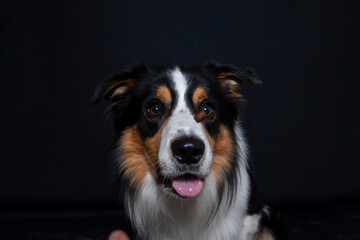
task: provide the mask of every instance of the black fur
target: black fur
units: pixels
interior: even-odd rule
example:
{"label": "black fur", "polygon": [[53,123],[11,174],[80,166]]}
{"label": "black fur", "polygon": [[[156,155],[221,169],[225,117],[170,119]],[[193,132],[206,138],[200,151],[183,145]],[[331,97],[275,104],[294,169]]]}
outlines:
{"label": "black fur", "polygon": [[[92,104],[96,104],[102,99],[111,100],[112,104],[110,110],[115,128],[114,142],[117,142],[124,129],[137,124],[137,130],[143,139],[149,138],[155,135],[164,122],[167,117],[170,116],[177,101],[177,97],[169,77],[169,70],[174,67],[150,67],[141,63],[130,67],[121,72],[114,75],[107,79],[97,87],[94,96],[92,100]],[[182,73],[186,75],[188,82],[187,100],[192,112],[196,114],[204,103],[208,105],[216,112],[214,118],[205,119],[203,123],[209,134],[215,139],[219,133],[220,124],[225,125],[229,129],[234,129],[234,125],[239,116],[242,99],[237,99],[233,98],[226,87],[222,86],[218,78],[220,74],[225,73],[229,74],[228,78],[238,83],[238,89],[242,83],[261,84],[261,81],[252,68],[244,67],[236,67],[232,65],[220,64],[214,61],[210,61],[202,65],[194,66],[180,66]],[[265,227],[276,229],[272,224],[272,220],[263,212],[264,206],[262,199],[258,194],[251,174],[249,173],[251,177],[251,192],[248,210],[248,214],[261,214],[263,215],[261,224]],[[236,193],[237,185],[236,176],[241,173],[237,172],[239,162],[236,161],[236,154],[235,152],[232,160],[231,158],[231,169],[227,176],[227,181],[231,187],[228,205],[230,206],[232,200]],[[172,101],[169,106],[165,106],[158,100],[154,98],[156,90],[161,85],[167,86],[171,93]],[[192,94],[199,85],[207,90],[207,100],[199,106],[193,106],[191,99]],[[147,114],[147,110],[154,104],[160,105],[162,112],[161,116],[152,117]],[[122,178],[120,173],[119,182],[123,183],[128,193],[132,197],[136,189],[130,189],[126,179]],[[126,91],[118,95],[114,94],[117,88],[127,86]],[[160,184],[164,180],[158,168],[158,181]],[[218,190],[219,196],[223,196],[224,186],[220,186]],[[218,209],[213,209],[214,215]],[[234,133],[231,133],[234,140],[235,138]],[[219,204],[222,200],[220,197]]]}

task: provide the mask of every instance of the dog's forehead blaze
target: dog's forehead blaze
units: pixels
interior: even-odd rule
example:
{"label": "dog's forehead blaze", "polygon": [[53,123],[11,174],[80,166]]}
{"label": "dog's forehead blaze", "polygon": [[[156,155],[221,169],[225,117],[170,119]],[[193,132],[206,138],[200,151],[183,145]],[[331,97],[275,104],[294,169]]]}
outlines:
{"label": "dog's forehead blaze", "polygon": [[172,100],[172,98],[171,93],[168,87],[163,85],[162,85],[158,87],[156,92],[155,97],[162,101],[163,102],[167,104],[170,104]]}
{"label": "dog's forehead blaze", "polygon": [[158,152],[160,148],[161,136],[164,129],[169,119],[166,119],[161,127],[153,137],[145,139],[142,138],[137,130],[137,124],[129,128],[125,129],[118,143],[119,151],[121,155],[118,159],[120,162],[120,168],[123,173],[123,177],[127,179],[132,187],[137,188],[143,180],[149,171],[156,179],[156,171],[158,159]]}
{"label": "dog's forehead blaze", "polygon": [[[234,151],[234,141],[231,135],[230,131],[225,125],[221,124],[219,128],[219,133],[215,140],[211,138],[210,145],[212,149],[213,153],[213,162],[211,168],[212,172],[217,180],[219,182],[223,182],[231,168],[231,161],[233,161]],[[209,135],[208,138],[209,140]]]}
{"label": "dog's forehead blaze", "polygon": [[195,105],[199,104],[201,102],[205,99],[207,99],[207,95],[206,90],[202,87],[197,87],[194,91],[192,96],[192,100]]}

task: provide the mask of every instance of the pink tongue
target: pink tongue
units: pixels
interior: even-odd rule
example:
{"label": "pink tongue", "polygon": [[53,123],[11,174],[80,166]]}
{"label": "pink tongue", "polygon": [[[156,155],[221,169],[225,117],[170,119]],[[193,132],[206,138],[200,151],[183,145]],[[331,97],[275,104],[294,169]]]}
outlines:
{"label": "pink tongue", "polygon": [[183,197],[194,197],[198,195],[200,193],[203,186],[203,183],[201,179],[196,177],[178,177],[180,178],[175,178],[173,179],[172,186],[179,195]]}

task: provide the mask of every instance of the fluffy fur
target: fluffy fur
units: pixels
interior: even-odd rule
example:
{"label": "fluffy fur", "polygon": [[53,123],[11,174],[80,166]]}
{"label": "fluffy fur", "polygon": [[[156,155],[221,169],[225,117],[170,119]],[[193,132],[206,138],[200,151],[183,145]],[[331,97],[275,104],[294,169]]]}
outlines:
{"label": "fluffy fur", "polygon": [[[128,215],[136,231],[139,239],[159,240],[170,239],[206,239],[263,240],[277,239],[268,222],[270,218],[268,209],[259,199],[251,176],[249,172],[247,145],[242,132],[239,116],[242,99],[240,87],[243,83],[260,84],[260,79],[251,68],[243,68],[208,61],[205,65],[191,66],[150,67],[144,64],[138,64],[110,77],[98,86],[93,99],[94,104],[104,98],[111,101],[110,108],[115,128],[114,146],[116,154],[115,160],[121,181],[124,185],[124,200]],[[196,178],[204,184],[199,195],[189,198],[182,196],[171,184],[178,178]],[[180,162],[185,157],[176,155],[173,144],[180,139],[201,141],[202,148],[193,152],[200,156],[188,158],[193,162]]]}

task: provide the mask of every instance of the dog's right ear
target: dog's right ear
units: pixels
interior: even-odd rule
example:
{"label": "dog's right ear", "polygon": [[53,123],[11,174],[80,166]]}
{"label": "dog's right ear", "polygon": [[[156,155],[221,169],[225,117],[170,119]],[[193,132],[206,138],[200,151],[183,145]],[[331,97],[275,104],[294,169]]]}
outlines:
{"label": "dog's right ear", "polygon": [[140,64],[134,65],[126,69],[119,73],[114,74],[109,78],[105,80],[97,86],[93,98],[92,96],[91,104],[94,105],[101,101],[103,99],[109,100],[115,97],[120,97],[126,93],[129,89],[135,86],[137,79],[144,75],[144,74],[151,69],[145,64],[141,63]]}

